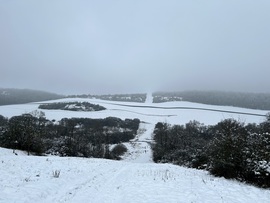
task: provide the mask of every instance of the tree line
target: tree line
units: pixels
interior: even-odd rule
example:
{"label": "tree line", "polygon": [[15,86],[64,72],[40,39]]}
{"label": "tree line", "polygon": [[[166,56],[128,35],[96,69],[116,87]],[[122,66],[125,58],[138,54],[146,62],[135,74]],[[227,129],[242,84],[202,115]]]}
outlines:
{"label": "tree line", "polygon": [[105,100],[114,101],[132,102],[144,103],[146,99],[146,94],[142,94],[138,93],[139,94],[116,94],[98,95],[85,94],[79,95],[70,95],[66,97],[68,98],[92,98]]}
{"label": "tree line", "polygon": [[192,121],[184,125],[170,125],[166,123],[157,123],[154,132],[153,159],[155,162],[172,163],[183,166],[207,170],[212,174],[216,176],[221,176],[230,179],[236,179],[245,182],[251,183],[261,187],[270,187],[270,116],[268,116],[266,121],[259,124],[245,124],[233,119],[227,119],[222,121],[215,125],[210,126],[206,126],[196,121]]}
{"label": "tree line", "polygon": [[63,96],[57,94],[41,91],[25,89],[20,89],[4,88],[0,88],[0,105],[20,104],[24,104],[25,103],[42,101],[58,99],[63,98]]}
{"label": "tree line", "polygon": [[220,105],[240,107],[246,108],[266,110],[270,110],[270,93],[254,93],[232,92],[210,91],[184,91],[182,92],[157,92],[153,94],[153,102],[156,103],[171,101],[186,101],[206,104],[213,105]]}
{"label": "tree line", "polygon": [[118,159],[117,155],[114,155],[109,148],[111,144],[118,144],[122,142],[126,142],[135,137],[140,121],[139,119],[127,119],[123,120],[114,117],[110,117],[103,119],[77,118],[64,118],[57,122],[53,120],[46,119],[44,113],[36,111],[36,114],[24,114],[19,116],[15,116],[9,119],[2,116],[0,116],[0,146],[8,148],[24,150],[28,152],[28,154],[33,153],[37,155],[42,155],[49,154],[63,156],[75,156],[86,157],[107,158]]}

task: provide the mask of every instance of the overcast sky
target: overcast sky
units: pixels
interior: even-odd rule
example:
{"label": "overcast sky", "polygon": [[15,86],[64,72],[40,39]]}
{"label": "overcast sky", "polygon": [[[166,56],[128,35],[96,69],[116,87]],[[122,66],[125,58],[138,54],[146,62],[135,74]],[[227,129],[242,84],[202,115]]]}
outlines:
{"label": "overcast sky", "polygon": [[162,90],[220,90],[254,92],[270,92],[270,0],[264,0],[94,0],[0,0],[0,87],[31,88],[66,94],[97,93],[117,93],[140,92]]}

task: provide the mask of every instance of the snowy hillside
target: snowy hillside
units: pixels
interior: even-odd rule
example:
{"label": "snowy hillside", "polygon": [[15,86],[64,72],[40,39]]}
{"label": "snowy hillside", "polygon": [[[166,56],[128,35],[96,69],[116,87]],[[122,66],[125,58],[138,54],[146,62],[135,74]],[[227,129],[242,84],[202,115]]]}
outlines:
{"label": "snowy hillside", "polygon": [[[41,157],[27,156],[20,152],[17,156],[12,153],[12,150],[0,149],[0,202],[6,203],[13,202],[45,202],[49,203],[54,202],[85,202],[98,203],[113,202],[117,203],[132,202],[162,203],[167,202],[184,203],[189,202],[222,203],[231,203],[235,202],[252,203],[256,202],[265,203],[269,202],[270,196],[270,191],[243,184],[238,182],[226,180],[222,178],[215,178],[202,171],[194,170],[168,164],[140,163],[131,163],[120,161],[114,161],[98,159],[94,159],[53,157]],[[54,171],[60,171],[59,178],[53,177]]]}

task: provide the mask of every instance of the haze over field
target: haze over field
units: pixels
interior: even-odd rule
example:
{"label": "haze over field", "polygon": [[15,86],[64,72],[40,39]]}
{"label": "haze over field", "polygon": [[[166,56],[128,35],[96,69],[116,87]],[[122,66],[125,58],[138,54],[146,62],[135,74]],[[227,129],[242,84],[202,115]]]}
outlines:
{"label": "haze over field", "polygon": [[227,1],[210,0],[206,1],[159,0],[137,1],[126,1],[122,0],[112,1],[82,1],[60,0],[54,1],[16,0],[10,1],[0,0],[0,87],[32,88],[65,94],[71,94],[90,93],[95,94],[151,91],[160,90],[218,90],[260,92],[269,92],[270,56],[270,27],[268,26],[270,17],[270,2],[266,0],[253,1],[249,0]]}

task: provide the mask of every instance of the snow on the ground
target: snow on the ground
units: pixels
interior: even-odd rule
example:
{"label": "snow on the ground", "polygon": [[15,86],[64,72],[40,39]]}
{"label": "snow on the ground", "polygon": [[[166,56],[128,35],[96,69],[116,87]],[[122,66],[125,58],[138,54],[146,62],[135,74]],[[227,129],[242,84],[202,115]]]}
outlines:
{"label": "snow on the ground", "polygon": [[145,123],[141,123],[136,137],[134,139],[127,143],[123,143],[128,149],[128,150],[122,158],[125,161],[137,163],[151,163],[153,162],[152,157],[151,143],[152,139],[152,135],[155,125],[153,124]]}
{"label": "snow on the ground", "polygon": [[[28,156],[23,152],[0,148],[0,203],[26,203],[39,202],[43,203],[60,202],[100,203],[104,202],[123,203],[129,202],[150,203],[166,202],[185,203],[189,202],[222,203],[251,203],[255,202],[268,203],[270,198],[270,190],[261,189],[234,181],[213,177],[206,172],[167,164],[158,164],[152,163],[152,154],[150,146],[154,127],[157,122],[167,122],[171,124],[183,124],[192,120],[197,120],[206,124],[215,124],[224,118],[234,118],[242,121],[258,123],[264,121],[263,117],[193,110],[160,109],[120,106],[115,104],[127,104],[122,102],[107,102],[102,100],[90,99],[69,98],[49,102],[85,101],[104,106],[108,110],[96,112],[80,112],[57,110],[42,110],[48,119],[60,120],[65,117],[105,118],[109,116],[114,116],[122,119],[131,118],[139,118],[142,122],[139,127],[137,136],[128,143],[124,143],[129,150],[123,157],[123,161],[115,161],[99,159],[60,157],[42,157]],[[214,108],[224,110],[238,111],[250,113],[266,114],[267,111],[221,106],[206,105],[188,102],[171,102],[160,104],[151,104],[151,98],[147,97],[148,105],[161,107],[184,106],[202,108]],[[37,110],[39,103],[29,103],[31,104],[0,106],[0,115],[10,117]],[[60,171],[59,179],[52,176],[54,171]],[[128,103],[132,105],[142,106],[147,104]]]}
{"label": "snow on the ground", "polygon": [[[225,106],[220,106],[208,105],[183,101],[162,103],[158,104],[154,103],[150,104],[145,104],[129,102],[128,105],[134,105],[138,107],[123,106],[119,106],[119,104],[127,105],[127,103],[123,102],[106,101],[97,99],[67,98],[45,102],[43,103],[62,102],[84,101],[104,106],[108,110],[93,112],[79,112],[75,111],[53,110],[42,110],[48,119],[52,119],[59,120],[65,117],[68,118],[76,117],[95,118],[104,118],[111,116],[118,117],[122,119],[129,118],[138,118],[143,121],[150,123],[163,122],[167,122],[173,124],[183,124],[192,120],[196,120],[207,125],[210,124],[215,124],[224,119],[228,118],[232,118],[249,123],[258,123],[264,121],[265,117],[229,113],[194,110],[172,109],[165,109],[143,108],[139,107],[145,105],[157,107],[185,107],[206,108],[223,110],[230,111],[235,111],[265,115],[269,112],[267,111]],[[24,113],[28,113],[35,110],[38,110],[39,103],[29,103],[31,104],[12,105],[0,106],[0,115],[11,117],[16,115],[20,115]]]}
{"label": "snow on the ground", "polygon": [[151,92],[147,93],[147,94],[145,103],[150,104],[154,103],[153,102],[153,97]]}
{"label": "snow on the ground", "polygon": [[[43,157],[27,156],[21,153],[14,155],[11,150],[0,148],[0,202],[7,203],[30,203],[34,202],[45,203],[57,202],[55,203],[66,202],[83,203],[87,202],[94,203],[124,203],[128,202],[137,203],[172,203],[185,203],[189,202],[198,203],[252,203],[257,202],[264,203],[268,203],[270,198],[270,190],[261,189],[234,181],[227,180],[210,176],[207,172],[175,166],[170,164],[136,163],[98,159],[75,158],[65,157]],[[61,172],[59,178],[53,177],[53,172],[57,170]]]}

